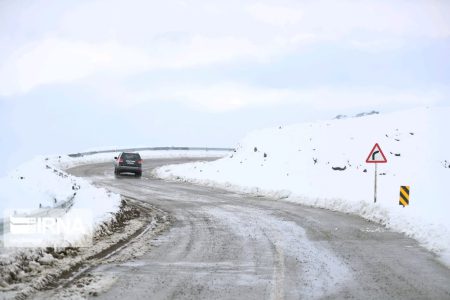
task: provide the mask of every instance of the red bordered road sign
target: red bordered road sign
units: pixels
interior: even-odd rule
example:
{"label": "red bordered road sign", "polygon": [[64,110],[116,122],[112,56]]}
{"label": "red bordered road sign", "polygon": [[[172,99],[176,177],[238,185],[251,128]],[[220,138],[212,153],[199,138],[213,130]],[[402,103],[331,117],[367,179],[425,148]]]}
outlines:
{"label": "red bordered road sign", "polygon": [[381,149],[381,148],[378,143],[376,143],[369,154],[366,160],[366,163],[387,163],[387,161],[386,157]]}

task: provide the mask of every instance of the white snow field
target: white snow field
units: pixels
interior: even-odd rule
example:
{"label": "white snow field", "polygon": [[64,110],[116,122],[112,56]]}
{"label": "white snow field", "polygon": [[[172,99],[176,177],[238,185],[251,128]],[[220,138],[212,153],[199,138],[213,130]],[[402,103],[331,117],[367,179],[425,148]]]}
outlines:
{"label": "white snow field", "polygon": [[[359,215],[367,219],[383,224],[388,228],[403,233],[418,240],[423,246],[437,254],[446,265],[450,267],[450,201],[447,186],[450,182],[450,142],[447,131],[450,127],[450,107],[423,108],[387,114],[363,114],[358,117],[341,116],[333,120],[279,127],[252,132],[240,142],[235,152],[222,159],[211,162],[201,162],[161,167],[154,172],[160,177],[175,180],[182,180],[236,190],[241,192],[274,197],[288,201]],[[378,164],[378,201],[374,204],[374,165],[365,162],[374,144],[378,143],[389,161],[385,164]],[[404,207],[399,205],[399,194],[401,185],[410,186],[410,206]]]}

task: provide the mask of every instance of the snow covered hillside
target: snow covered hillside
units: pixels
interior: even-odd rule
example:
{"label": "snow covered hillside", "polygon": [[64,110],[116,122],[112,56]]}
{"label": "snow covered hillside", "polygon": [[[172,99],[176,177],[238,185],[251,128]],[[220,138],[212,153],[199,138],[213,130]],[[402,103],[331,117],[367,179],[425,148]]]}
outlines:
{"label": "snow covered hillside", "polygon": [[[195,163],[162,167],[155,172],[161,177],[229,188],[254,194],[274,196],[278,198],[324,208],[357,214],[374,221],[379,222],[394,230],[405,233],[421,242],[424,246],[438,254],[450,266],[450,201],[446,187],[450,180],[450,142],[447,131],[450,126],[450,107],[440,108],[424,108],[383,115],[377,114],[363,114],[353,117],[340,116],[332,120],[267,129],[250,133],[238,146],[235,152],[222,159],[213,162]],[[374,165],[364,162],[375,143],[379,143],[388,160],[387,164],[378,164],[378,202],[373,204],[374,174]],[[399,205],[399,192],[402,185],[410,185],[410,205],[405,208]]]}

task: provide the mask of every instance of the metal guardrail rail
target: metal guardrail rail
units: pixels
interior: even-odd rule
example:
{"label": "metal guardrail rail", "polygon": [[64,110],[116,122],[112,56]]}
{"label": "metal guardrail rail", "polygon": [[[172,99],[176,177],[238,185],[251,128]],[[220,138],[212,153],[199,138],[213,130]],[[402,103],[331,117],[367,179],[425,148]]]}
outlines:
{"label": "metal guardrail rail", "polygon": [[171,151],[175,150],[194,151],[234,151],[234,148],[218,148],[198,147],[143,147],[139,148],[124,148],[107,150],[103,150],[83,152],[68,154],[69,157],[80,157],[104,153],[123,152],[146,151]]}

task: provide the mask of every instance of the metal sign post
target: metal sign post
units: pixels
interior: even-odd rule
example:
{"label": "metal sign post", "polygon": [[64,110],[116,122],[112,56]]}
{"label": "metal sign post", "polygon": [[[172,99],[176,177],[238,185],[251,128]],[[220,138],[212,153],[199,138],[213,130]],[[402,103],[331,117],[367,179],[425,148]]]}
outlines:
{"label": "metal sign post", "polygon": [[374,203],[376,203],[377,197],[377,165],[379,164],[375,163],[375,172],[374,179],[375,177],[374,184]]}
{"label": "metal sign post", "polygon": [[374,185],[374,203],[376,203],[377,199],[377,177],[378,173],[377,168],[378,163],[384,163],[388,162],[378,143],[376,143],[369,154],[369,155],[366,160],[366,163],[373,163],[375,164]]}

